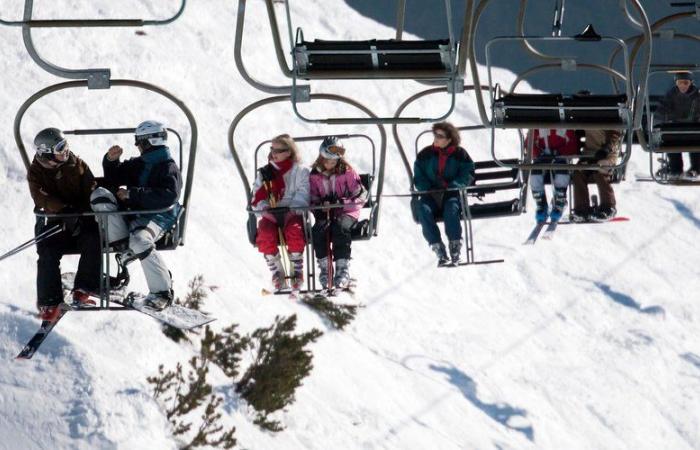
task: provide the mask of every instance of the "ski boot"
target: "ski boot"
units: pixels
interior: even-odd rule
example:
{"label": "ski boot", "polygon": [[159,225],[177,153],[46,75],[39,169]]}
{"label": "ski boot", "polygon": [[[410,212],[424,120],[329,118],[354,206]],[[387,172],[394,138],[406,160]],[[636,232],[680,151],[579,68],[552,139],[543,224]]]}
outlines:
{"label": "ski boot", "polygon": [[328,262],[329,260],[327,256],[326,258],[321,258],[317,259],[317,263],[319,270],[319,274],[318,278],[320,286],[322,292],[328,291],[329,287],[329,279]]}
{"label": "ski boot", "polygon": [[614,218],[616,214],[616,208],[607,206],[602,206],[597,209],[595,213],[592,215],[591,220],[594,222],[605,222],[610,220]]}
{"label": "ski boot", "polygon": [[289,259],[292,267],[292,271],[291,288],[292,292],[289,296],[297,297],[302,286],[304,281],[303,262],[303,253],[299,252],[289,253]]}
{"label": "ski boot", "polygon": [[566,190],[559,188],[555,188],[554,197],[552,200],[552,210],[550,216],[551,222],[558,222],[561,218],[568,203],[566,197]]}
{"label": "ski boot", "polygon": [[450,261],[447,255],[445,247],[442,242],[438,242],[430,245],[431,249],[436,255],[438,259],[437,267],[441,267],[446,266]]}
{"label": "ski boot", "polygon": [[43,305],[38,307],[38,317],[43,321],[47,321],[52,322],[56,321],[61,311],[60,303],[55,305]]}
{"label": "ski boot", "polygon": [[170,290],[157,292],[153,293],[149,293],[144,299],[144,306],[146,306],[157,311],[160,311],[171,305],[174,298],[174,292],[171,288]]}
{"label": "ski boot", "polygon": [[546,195],[544,191],[533,191],[532,193],[534,201],[536,206],[535,217],[537,223],[545,223],[549,214]]}
{"label": "ski boot", "polygon": [[451,263],[453,266],[457,266],[462,262],[461,246],[462,248],[462,240],[461,239],[457,240],[453,240],[449,241],[448,245],[450,254]]}
{"label": "ski boot", "polygon": [[575,210],[570,211],[570,221],[574,223],[585,223],[589,221],[590,219],[591,214],[592,213],[581,210],[573,209]]}
{"label": "ski boot", "polygon": [[265,255],[266,262],[272,274],[272,285],[275,292],[279,291],[287,287],[284,270],[282,264],[279,253],[272,255]]}
{"label": "ski boot", "polygon": [[349,263],[349,259],[337,259],[335,264],[334,287],[338,289],[346,289],[350,286]]}
{"label": "ski boot", "polygon": [[75,308],[79,308],[86,307],[95,306],[96,304],[95,300],[90,297],[99,297],[99,293],[95,293],[81,288],[77,288],[72,291],[72,302],[71,306]]}

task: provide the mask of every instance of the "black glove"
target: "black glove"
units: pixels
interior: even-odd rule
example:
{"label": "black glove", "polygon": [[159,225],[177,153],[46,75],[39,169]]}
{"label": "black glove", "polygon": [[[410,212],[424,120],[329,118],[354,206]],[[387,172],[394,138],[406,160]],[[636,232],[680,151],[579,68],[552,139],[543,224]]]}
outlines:
{"label": "black glove", "polygon": [[[64,224],[64,229],[69,235],[76,236],[80,233],[80,216],[77,215],[72,217],[65,217],[61,218]],[[78,210],[70,206],[65,206],[60,212],[60,214],[79,214]]]}
{"label": "black glove", "polygon": [[272,214],[275,218],[278,224],[280,225],[284,225],[286,216],[290,210],[286,207],[277,207],[275,208],[268,208],[265,212]]}
{"label": "black glove", "polygon": [[604,159],[608,157],[610,153],[610,148],[607,146],[605,146],[600,149],[596,151],[594,155],[594,159],[597,161]]}
{"label": "black glove", "polygon": [[270,164],[264,166],[259,169],[260,175],[261,173],[262,180],[268,182],[274,180],[275,176],[275,171],[272,165]]}

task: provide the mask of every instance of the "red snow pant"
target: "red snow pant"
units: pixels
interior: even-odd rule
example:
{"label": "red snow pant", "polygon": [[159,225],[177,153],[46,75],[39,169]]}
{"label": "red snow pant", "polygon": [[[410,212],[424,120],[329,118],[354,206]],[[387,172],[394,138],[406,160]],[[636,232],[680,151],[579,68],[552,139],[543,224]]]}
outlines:
{"label": "red snow pant", "polygon": [[[278,225],[273,219],[264,216],[258,223],[258,229],[256,241],[259,251],[265,255],[273,255],[278,253],[279,237]],[[303,252],[305,245],[302,216],[290,213],[285,218],[283,229],[283,233],[289,253],[299,253]]]}

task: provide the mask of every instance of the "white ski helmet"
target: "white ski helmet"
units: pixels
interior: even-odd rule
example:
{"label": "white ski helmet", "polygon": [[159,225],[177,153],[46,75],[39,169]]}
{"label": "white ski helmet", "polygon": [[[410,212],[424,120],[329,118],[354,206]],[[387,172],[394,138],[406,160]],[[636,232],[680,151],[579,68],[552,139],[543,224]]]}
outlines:
{"label": "white ski helmet", "polygon": [[336,136],[327,136],[322,142],[319,149],[319,153],[323,158],[327,159],[336,160],[341,158],[345,154],[345,149],[340,139]]}
{"label": "white ski helmet", "polygon": [[167,132],[163,124],[155,121],[147,120],[138,125],[135,131],[135,144],[137,145],[146,141],[147,141],[150,146],[154,146],[165,145],[167,138]]}
{"label": "white ski helmet", "polygon": [[61,130],[54,128],[46,128],[37,134],[33,142],[36,153],[38,157],[48,160],[56,161],[55,156],[66,152],[68,148],[66,140]]}

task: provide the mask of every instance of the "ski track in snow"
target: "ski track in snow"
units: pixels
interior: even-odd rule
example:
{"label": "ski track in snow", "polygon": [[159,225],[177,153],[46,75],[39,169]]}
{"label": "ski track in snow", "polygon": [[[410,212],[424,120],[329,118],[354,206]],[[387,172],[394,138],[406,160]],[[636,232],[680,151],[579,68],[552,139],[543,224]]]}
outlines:
{"label": "ski track in snow", "polygon": [[[197,118],[200,135],[186,246],[164,255],[175,277],[175,291],[184,296],[188,280],[200,273],[219,290],[211,294],[204,308],[217,316],[216,329],[238,322],[242,333],[270,324],[276,315],[298,314],[300,330],[317,327],[326,333],[313,346],[314,368],[288,409],[275,415],[287,428],[279,434],[264,433],[252,424],[253,413],[239,400],[221,373],[211,373],[215,389],[225,400],[225,425],[235,425],[240,448],[258,449],[661,449],[700,449],[700,326],[698,240],[700,201],[695,190],[626,181],[616,187],[619,213],[632,220],[612,224],[557,227],[556,238],[522,246],[534,223],[533,215],[474,222],[476,259],[505,258],[505,263],[439,270],[409,211],[408,199],[384,198],[377,239],[353,244],[352,275],[359,280],[355,301],[364,306],[348,329],[338,333],[307,308],[280,297],[258,295],[268,280],[267,266],[245,237],[246,197],[227,147],[226,132],[232,119],[245,106],[265,96],[243,82],[234,65],[233,48],[236,9],[233,4],[210,0],[190,3],[181,19],[167,26],[144,28],[142,37],[130,29],[33,31],[40,54],[65,67],[110,67],[114,78],[135,78],[159,85],[184,100]],[[33,248],[0,263],[0,437],[0,449],[83,448],[177,448],[146,381],[163,362],[168,369],[190,357],[192,349],[169,342],[152,319],[133,312],[66,315],[31,361],[13,359],[40,323],[33,317],[36,253]],[[34,92],[59,80],[37,68],[23,49],[20,28],[1,27],[0,46],[3,81],[0,92],[1,253],[32,236],[34,220],[23,167],[11,135],[15,110]],[[29,109],[22,132],[26,144],[43,127],[133,126],[147,118],[160,119],[189,136],[185,119],[170,105],[151,94],[119,88],[88,93],[78,90],[53,94]],[[286,102],[265,107],[243,120],[236,132],[236,144],[250,177],[255,145],[279,133],[306,134],[365,132],[378,141],[376,126],[321,127],[299,122]],[[295,25],[302,26],[308,39],[391,37],[394,31],[360,16],[344,4],[312,0],[292,3]],[[245,62],[253,77],[270,84],[289,84],[278,72],[262,2],[249,2],[244,45]],[[326,82],[314,83],[313,92],[348,93],[380,115],[391,115],[404,98],[425,88],[413,82]],[[45,3],[35,6],[35,17],[124,17],[167,17],[169,13],[141,0],[119,2]],[[101,155],[114,142],[135,154],[130,137],[70,137],[71,146],[99,175]],[[390,137],[384,193],[406,193],[409,180]],[[463,133],[464,145],[476,161],[489,158],[489,132]],[[472,124],[477,116],[473,94],[464,93],[450,119],[457,125]],[[352,114],[350,108],[322,102],[299,105],[309,116]],[[405,115],[444,111],[446,98],[433,97],[409,108]],[[372,167],[368,149],[353,141],[348,156],[362,172]],[[426,125],[398,127],[409,158],[413,156],[413,139]],[[635,147],[627,174],[647,172],[648,156]],[[514,156],[515,135],[499,131],[499,156]],[[4,19],[22,16],[18,3],[2,0]],[[316,156],[316,144],[301,144],[305,164]],[[495,78],[507,86],[515,77],[504,70],[495,70]],[[145,281],[136,267],[131,287],[144,291]],[[75,270],[76,258],[64,257],[63,271]]]}

